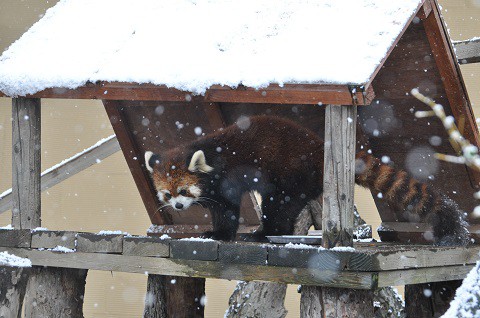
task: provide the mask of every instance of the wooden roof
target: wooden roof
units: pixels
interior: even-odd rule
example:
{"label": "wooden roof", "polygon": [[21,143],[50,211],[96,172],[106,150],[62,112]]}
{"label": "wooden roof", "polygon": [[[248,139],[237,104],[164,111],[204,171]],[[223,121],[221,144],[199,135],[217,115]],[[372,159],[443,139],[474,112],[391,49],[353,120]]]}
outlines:
{"label": "wooden roof", "polygon": [[[371,149],[374,155],[390,157],[396,167],[409,170],[409,160],[420,160],[431,152],[456,154],[448,141],[448,137],[440,121],[436,118],[416,119],[413,112],[429,108],[410,95],[410,90],[415,87],[444,106],[447,113],[453,116],[457,122],[464,122],[464,135],[472,144],[480,146],[480,141],[472,109],[452,46],[435,0],[425,0],[404,27],[367,82],[352,94],[352,86],[345,84],[286,84],[282,87],[276,84],[260,89],[240,86],[234,89],[223,86],[212,86],[202,95],[196,95],[189,92],[157,85],[119,82],[106,82],[88,83],[75,89],[51,88],[26,96],[40,98],[73,98],[102,99],[129,166],[153,224],[177,224],[180,231],[195,231],[194,226],[201,232],[209,223],[208,212],[195,207],[186,213],[158,213],[159,205],[148,174],[141,159],[145,150],[155,149],[160,152],[181,143],[198,138],[193,128],[199,125],[205,134],[232,123],[242,115],[268,114],[289,117],[323,136],[324,109],[317,104],[349,105],[355,103],[370,105],[358,108],[359,124],[357,136],[358,144]],[[469,170],[465,165],[437,162],[437,168],[432,172],[433,177],[425,180],[451,197],[467,212],[472,211],[474,204],[472,196],[480,180],[480,173]],[[373,194],[383,222],[401,222],[406,221],[382,202]],[[250,200],[246,200],[243,212],[246,226],[258,223],[257,214]],[[440,137],[441,142],[431,143],[431,136]],[[178,129],[177,121],[188,128]],[[477,219],[471,219],[471,223],[480,223]]]}

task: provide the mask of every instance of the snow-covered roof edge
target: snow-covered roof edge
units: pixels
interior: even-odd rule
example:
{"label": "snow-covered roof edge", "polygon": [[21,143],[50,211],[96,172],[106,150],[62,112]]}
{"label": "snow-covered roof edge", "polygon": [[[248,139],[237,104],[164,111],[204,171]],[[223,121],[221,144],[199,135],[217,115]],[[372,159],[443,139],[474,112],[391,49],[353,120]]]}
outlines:
{"label": "snow-covered roof edge", "polygon": [[[128,0],[105,0],[100,2],[92,0],[61,0],[56,6],[48,10],[44,17],[29,30],[0,57],[0,90],[10,96],[22,96],[35,93],[46,88],[76,88],[90,81],[114,81],[163,85],[202,95],[212,85],[235,87],[240,84],[255,88],[263,88],[272,83],[345,84],[363,84],[367,83],[408,23],[422,4],[422,0],[349,0],[341,1],[321,0],[283,1],[281,6],[274,0],[253,1],[181,0],[171,5],[152,0],[139,0],[134,7]],[[207,13],[216,17],[208,19],[203,18]],[[105,19],[105,6],[111,18]],[[374,18],[358,19],[359,15]],[[200,37],[191,36],[194,30]],[[169,32],[159,34],[163,28]],[[151,40],[160,37],[162,41]],[[30,54],[33,47],[36,54]],[[85,13],[89,19],[82,18]]]}

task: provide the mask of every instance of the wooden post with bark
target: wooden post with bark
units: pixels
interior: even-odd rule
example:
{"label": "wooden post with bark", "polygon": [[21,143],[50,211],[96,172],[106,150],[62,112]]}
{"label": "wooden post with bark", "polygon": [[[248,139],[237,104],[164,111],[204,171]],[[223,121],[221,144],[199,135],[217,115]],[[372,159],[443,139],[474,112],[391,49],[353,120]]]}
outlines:
{"label": "wooden post with bark", "polygon": [[148,274],[147,291],[143,318],[150,318],[186,317],[199,318],[204,317],[205,293],[205,278],[180,277],[176,276],[156,275]]}
{"label": "wooden post with bark", "polygon": [[[12,225],[18,229],[33,229],[41,226],[41,201],[40,197],[41,191],[41,122],[40,99],[14,98],[12,102],[12,164],[13,168],[12,187]],[[82,317],[83,297],[87,270],[47,268],[34,268],[31,274],[27,286],[25,302],[25,317]],[[16,282],[16,290],[12,291],[16,299],[9,299],[12,318],[20,315],[21,305],[25,292],[26,276],[20,270],[16,270],[11,273],[13,283],[13,277],[22,281]],[[0,291],[4,293],[9,285],[2,285]]]}
{"label": "wooden post with bark", "polygon": [[[357,111],[355,105],[349,106],[339,106],[327,105],[325,115],[324,181],[322,225],[323,234],[322,243],[325,248],[353,245],[354,195],[356,126]],[[350,289],[318,287],[314,286],[302,286],[300,313],[301,318],[326,317],[374,317],[373,298],[373,291],[362,291]]]}

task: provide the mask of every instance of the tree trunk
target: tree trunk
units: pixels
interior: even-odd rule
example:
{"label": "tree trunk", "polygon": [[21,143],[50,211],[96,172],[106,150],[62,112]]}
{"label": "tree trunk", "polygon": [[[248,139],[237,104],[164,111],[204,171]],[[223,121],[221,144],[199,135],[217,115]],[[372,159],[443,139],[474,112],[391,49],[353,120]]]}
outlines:
{"label": "tree trunk", "polygon": [[373,292],[369,290],[361,290],[338,288],[322,288],[314,286],[303,286],[300,307],[300,318],[316,318],[320,317],[331,318],[346,318],[350,317],[367,318],[374,317],[373,304]]}
{"label": "tree trunk", "polygon": [[148,318],[192,317],[193,318],[200,318],[204,317],[205,294],[205,279],[201,278],[182,277],[158,275],[148,275],[147,292],[143,317]]}
{"label": "tree trunk", "polygon": [[[229,306],[225,314],[225,318],[241,317],[270,318],[282,318],[286,316],[287,312],[284,306],[285,295],[287,286],[286,284],[267,282],[239,282],[229,300]],[[295,223],[294,234],[299,235],[305,235],[313,222],[312,215],[321,216],[321,205],[316,201],[311,201],[306,208],[302,210]]]}
{"label": "tree trunk", "polygon": [[48,318],[83,317],[83,303],[87,270],[81,269],[76,269],[47,267],[48,268],[34,268],[29,281],[25,301],[28,306],[25,306],[25,318]]}
{"label": "tree trunk", "polygon": [[21,311],[29,274],[31,268],[20,268],[16,267],[0,266],[0,280],[1,284],[0,293],[0,317],[21,318]]}

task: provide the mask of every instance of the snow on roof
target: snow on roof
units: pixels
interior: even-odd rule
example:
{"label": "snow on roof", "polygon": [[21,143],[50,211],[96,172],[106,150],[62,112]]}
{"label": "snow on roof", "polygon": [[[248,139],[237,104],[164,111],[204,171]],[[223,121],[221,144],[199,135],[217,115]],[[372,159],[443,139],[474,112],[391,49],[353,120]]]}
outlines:
{"label": "snow on roof", "polygon": [[0,91],[11,96],[31,94],[50,87],[76,88],[90,81],[114,81],[157,84],[201,94],[212,85],[219,84],[234,87],[240,84],[257,88],[264,87],[272,83],[312,83],[363,84],[367,82],[392,44],[420,4],[421,0],[205,0],[178,0],[174,1],[144,0],[61,0],[52,8],[0,57]]}

